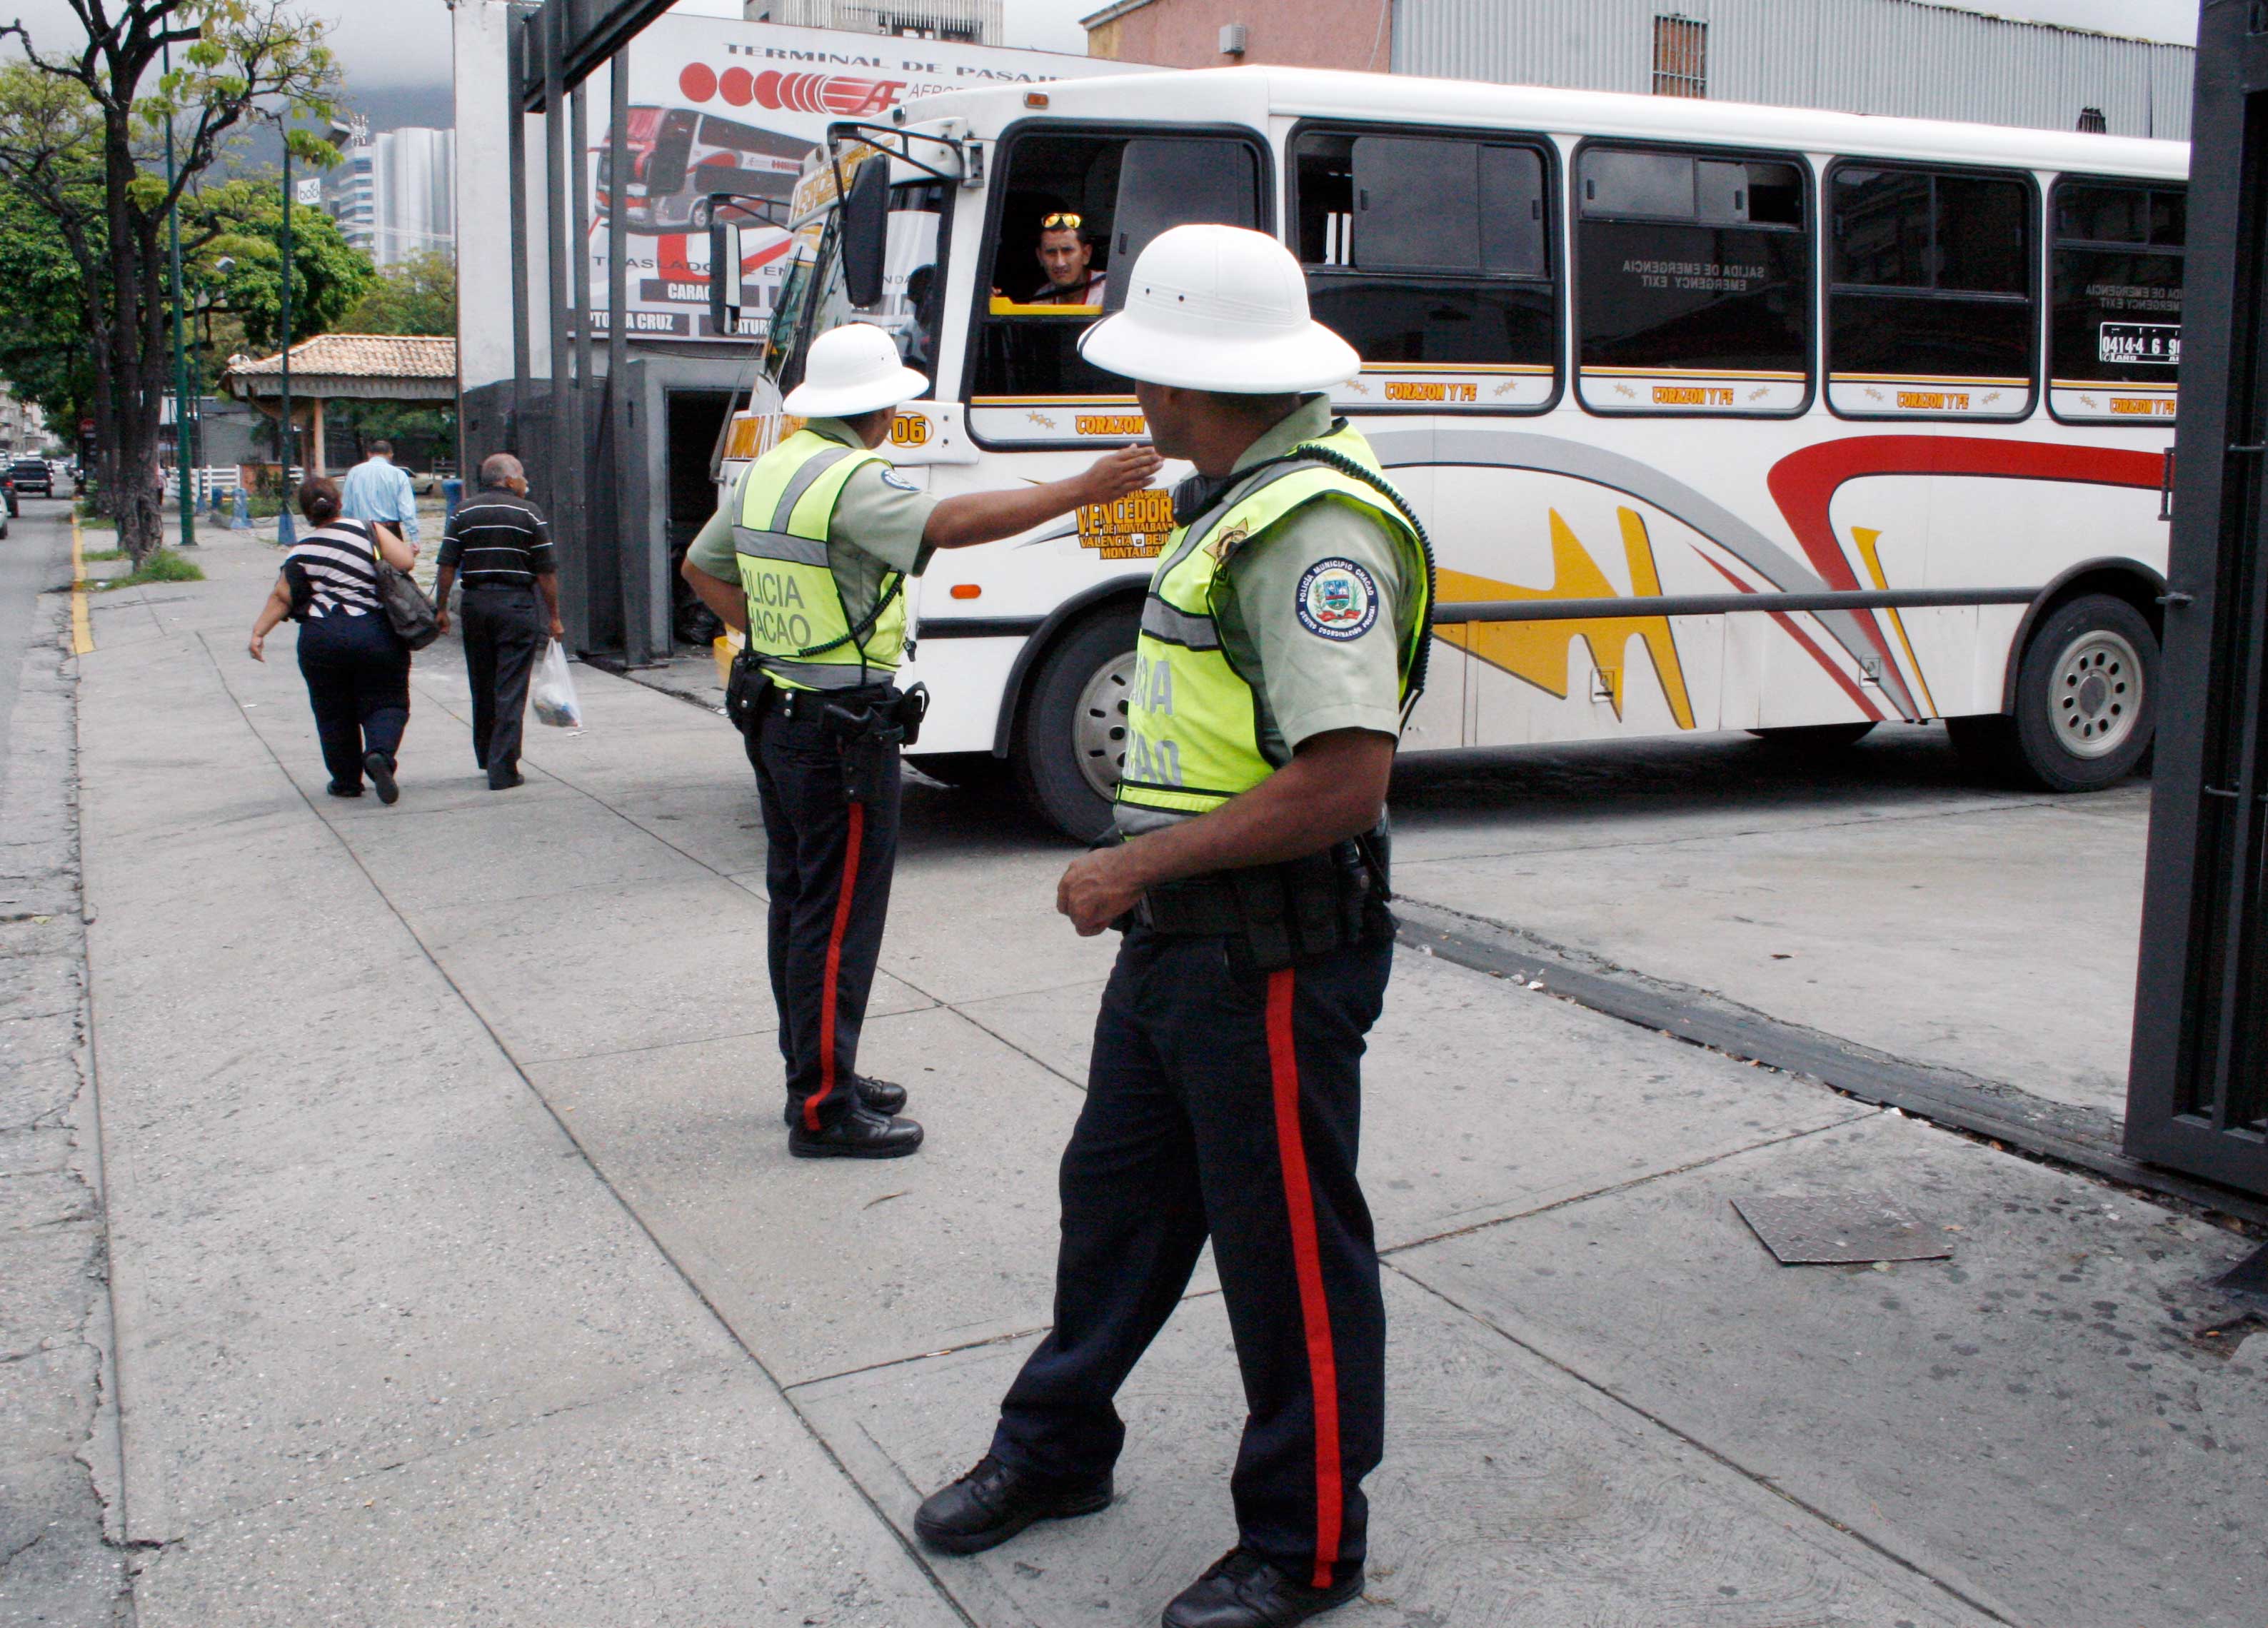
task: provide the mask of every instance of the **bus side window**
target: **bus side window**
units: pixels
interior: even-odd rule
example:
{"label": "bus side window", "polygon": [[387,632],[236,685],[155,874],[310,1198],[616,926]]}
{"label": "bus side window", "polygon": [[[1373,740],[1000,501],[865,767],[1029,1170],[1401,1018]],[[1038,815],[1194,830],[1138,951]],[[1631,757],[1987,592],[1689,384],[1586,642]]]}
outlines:
{"label": "bus side window", "polygon": [[1811,374],[1810,234],[1805,170],[1794,161],[1684,151],[1589,147],[1580,158],[1577,278],[1579,394],[1587,409],[1603,412],[1797,415],[1808,405]]}
{"label": "bus side window", "polygon": [[2030,188],[2021,177],[1846,164],[1837,166],[1830,180],[1834,239],[1829,296],[1830,404],[1842,416],[2021,418],[2032,409],[2036,320],[2033,287],[2034,205]]}
{"label": "bus side window", "polygon": [[2051,409],[2059,418],[2130,424],[2169,421],[2176,413],[2185,244],[2185,192],[2177,187],[2113,184],[2066,179],[2056,186],[2051,213],[2055,234],[2051,276],[2050,378]]}
{"label": "bus side window", "polygon": [[1292,152],[1295,248],[1307,270],[1314,314],[1356,347],[1369,375],[1336,393],[1341,404],[1361,411],[1406,409],[1436,411],[1462,404],[1503,411],[1543,409],[1557,394],[1556,311],[1543,155],[1532,146],[1456,136],[1356,134],[1311,130],[1298,136]]}

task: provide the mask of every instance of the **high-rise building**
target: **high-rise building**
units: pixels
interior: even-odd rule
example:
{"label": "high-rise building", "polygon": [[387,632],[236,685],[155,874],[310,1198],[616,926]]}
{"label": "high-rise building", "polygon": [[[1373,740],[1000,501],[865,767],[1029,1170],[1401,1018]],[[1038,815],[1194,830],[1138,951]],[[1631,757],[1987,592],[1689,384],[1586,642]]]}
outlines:
{"label": "high-rise building", "polygon": [[331,191],[332,211],[347,241],[367,253],[381,269],[423,250],[454,250],[453,180],[455,139],[453,130],[410,127],[381,132],[350,148],[334,177]]}
{"label": "high-rise building", "polygon": [[745,0],[746,20],[888,35],[995,45],[1001,43],[1004,31],[1004,0]]}

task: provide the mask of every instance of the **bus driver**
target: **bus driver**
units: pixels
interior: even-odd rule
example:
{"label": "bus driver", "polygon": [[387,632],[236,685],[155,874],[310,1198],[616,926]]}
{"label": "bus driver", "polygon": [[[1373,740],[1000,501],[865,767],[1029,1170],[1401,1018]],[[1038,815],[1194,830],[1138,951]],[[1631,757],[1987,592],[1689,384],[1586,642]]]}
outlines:
{"label": "bus driver", "polygon": [[1100,308],[1104,303],[1107,274],[1090,270],[1094,250],[1079,214],[1068,212],[1053,212],[1042,217],[1036,254],[1048,279],[1027,304]]}

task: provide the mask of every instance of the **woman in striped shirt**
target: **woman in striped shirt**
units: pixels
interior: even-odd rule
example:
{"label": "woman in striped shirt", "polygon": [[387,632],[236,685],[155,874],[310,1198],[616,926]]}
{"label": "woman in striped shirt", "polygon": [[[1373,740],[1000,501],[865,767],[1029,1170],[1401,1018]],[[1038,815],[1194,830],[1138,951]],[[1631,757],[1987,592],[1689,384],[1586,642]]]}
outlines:
{"label": "woman in striped shirt", "polygon": [[317,475],[303,481],[297,496],[303,514],[314,527],[287,553],[279,577],[251,632],[248,649],[254,659],[264,661],[264,636],[287,616],[300,622],[297,658],[306,681],[334,797],[359,797],[366,774],[382,802],[392,805],[397,799],[396,754],[408,721],[410,652],[394,630],[379,599],[376,557],[406,572],[415,564],[416,549],[382,524],[340,518],[341,496],[335,482]]}

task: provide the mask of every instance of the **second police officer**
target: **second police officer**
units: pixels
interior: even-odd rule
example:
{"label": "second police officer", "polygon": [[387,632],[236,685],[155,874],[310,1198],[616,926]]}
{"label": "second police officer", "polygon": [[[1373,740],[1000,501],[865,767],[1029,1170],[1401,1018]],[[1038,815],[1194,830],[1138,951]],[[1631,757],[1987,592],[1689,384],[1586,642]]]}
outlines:
{"label": "second police officer", "polygon": [[769,965],[785,1076],[790,1153],[801,1157],[886,1158],[911,1153],[922,1142],[921,1126],[898,1116],[903,1088],[858,1074],[857,1051],[884,929],[899,830],[899,749],[918,729],[923,692],[902,693],[893,681],[906,645],[905,579],[922,572],[932,552],[1008,538],[1082,505],[1109,502],[1145,484],[1160,461],[1148,448],[1123,448],[1070,479],[1015,490],[933,498],[896,473],[881,453],[897,408],[929,388],[880,328],[854,322],[823,334],[809,346],[804,378],[783,403],[805,424],[745,471],[735,491],[690,545],[681,572],[707,607],[748,638],[728,689],[728,709],[742,729],[756,779],[768,847]]}
{"label": "second police officer", "polygon": [[1004,1398],[990,1451],[967,1476],[924,1501],[915,1525],[932,1548],[970,1554],[1005,1541],[1035,1521],[1089,1514],[1107,1506],[1124,1431],[1113,1396],[1177,1303],[1210,1237],[1249,1410],[1232,1483],[1237,1545],[1164,1609],[1166,1628],[1282,1628],[1346,1602],[1362,1588],[1367,1512],[1360,1485],[1382,1453],[1384,1318],[1371,1219],[1357,1179],[1360,1057],[1392,965],[1382,807],[1401,726],[1423,681],[1433,576],[1424,534],[1359,434],[1332,415],[1324,390],[1359,371],[1353,350],[1310,317],[1300,267],[1274,239],[1233,227],[1189,225],[1160,234],[1132,267],[1124,309],[1084,335],[1086,359],[1132,379],[1156,447],[1197,469],[1174,493],[1175,529],[1152,578],[1140,626],[1116,821],[1123,843],[1086,855],[1061,878],[1057,905],[1083,935],[1128,924],[1094,1028],[1087,1096],[1061,1164],[1062,1232],[1053,1325]]}

